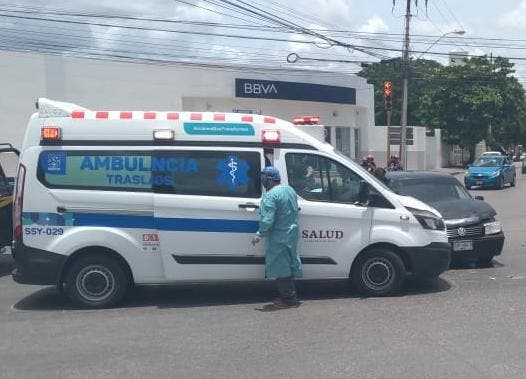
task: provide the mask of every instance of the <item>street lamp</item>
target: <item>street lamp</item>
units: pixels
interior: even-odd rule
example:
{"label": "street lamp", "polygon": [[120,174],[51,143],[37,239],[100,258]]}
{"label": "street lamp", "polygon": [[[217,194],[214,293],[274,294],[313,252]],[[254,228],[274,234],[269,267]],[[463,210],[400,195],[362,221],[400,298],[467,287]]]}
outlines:
{"label": "street lamp", "polygon": [[[411,12],[410,8],[411,4],[411,0],[408,0],[407,3],[405,29],[405,35],[402,58],[403,62],[402,91],[401,133],[400,152],[400,159],[404,168],[407,169],[407,150],[406,141],[407,119],[408,89],[409,69],[409,45],[410,41],[409,30],[409,25],[411,16]],[[419,55],[417,59],[427,52],[443,38],[450,34],[456,34],[461,35],[465,34],[465,30],[457,30],[445,33],[444,33],[423,52]]]}
{"label": "street lamp", "polygon": [[463,35],[467,32],[464,30],[455,30],[453,31],[447,32],[443,34],[430,45],[426,48],[426,50],[421,53],[416,59],[419,59],[426,53],[441,40],[445,37],[452,34]]}

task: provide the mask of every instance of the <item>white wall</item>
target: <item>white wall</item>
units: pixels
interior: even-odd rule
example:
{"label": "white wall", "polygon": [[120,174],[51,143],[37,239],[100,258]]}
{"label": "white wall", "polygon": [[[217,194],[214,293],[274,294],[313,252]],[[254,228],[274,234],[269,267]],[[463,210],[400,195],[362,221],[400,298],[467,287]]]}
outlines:
{"label": "white wall", "polygon": [[[237,70],[170,65],[160,65],[26,53],[8,52],[0,52],[0,79],[4,93],[0,101],[0,142],[10,142],[20,148],[28,118],[35,111],[34,102],[39,96],[74,103],[90,109],[113,110],[183,110],[231,112],[235,108],[248,109],[290,120],[294,116],[304,114],[321,115],[321,122],[326,125],[361,127],[363,150],[367,150],[368,131],[374,123],[374,99],[373,86],[367,83],[365,79],[351,75],[290,70],[247,69],[241,67]],[[281,100],[235,98],[235,78],[244,78],[312,83],[350,87],[356,88],[357,105]]]}
{"label": "white wall", "polygon": [[[440,130],[435,130],[435,137],[426,137],[426,127],[413,126],[414,145],[407,145],[407,170],[428,170],[442,167],[441,156],[441,139]],[[373,155],[378,165],[385,166],[387,162],[387,126],[376,126],[369,129],[370,137],[370,150],[364,153],[369,153]],[[391,145],[391,154],[399,154],[399,145]]]}

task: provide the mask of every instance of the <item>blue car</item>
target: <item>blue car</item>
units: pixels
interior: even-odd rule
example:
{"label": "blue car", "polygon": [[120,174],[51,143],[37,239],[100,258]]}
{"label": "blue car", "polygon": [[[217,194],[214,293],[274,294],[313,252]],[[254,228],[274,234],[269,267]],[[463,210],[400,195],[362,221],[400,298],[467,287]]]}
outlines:
{"label": "blue car", "polygon": [[489,187],[501,189],[508,183],[513,187],[516,183],[516,172],[515,167],[509,159],[505,156],[482,156],[473,162],[465,176],[464,181],[465,186],[468,190],[475,186],[480,187]]}

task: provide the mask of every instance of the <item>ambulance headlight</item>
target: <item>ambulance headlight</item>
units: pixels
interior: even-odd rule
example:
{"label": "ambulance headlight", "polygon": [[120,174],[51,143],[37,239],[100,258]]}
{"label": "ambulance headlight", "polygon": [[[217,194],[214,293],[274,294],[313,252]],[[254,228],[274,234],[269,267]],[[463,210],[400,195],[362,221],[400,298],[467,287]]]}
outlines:
{"label": "ambulance headlight", "polygon": [[433,230],[445,230],[445,225],[443,219],[437,216],[433,213],[429,211],[424,210],[420,210],[412,208],[406,208],[409,210],[422,226],[424,229]]}

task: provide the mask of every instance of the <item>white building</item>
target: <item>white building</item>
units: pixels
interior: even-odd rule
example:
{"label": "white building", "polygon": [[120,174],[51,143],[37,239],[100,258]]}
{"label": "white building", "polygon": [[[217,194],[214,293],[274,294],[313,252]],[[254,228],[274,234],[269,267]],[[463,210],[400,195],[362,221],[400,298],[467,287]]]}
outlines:
{"label": "white building", "polygon": [[[144,110],[165,111],[169,110],[261,113],[288,120],[300,115],[318,115],[326,128],[326,140],[352,159],[360,158],[370,152],[379,156],[379,164],[385,163],[386,151],[386,129],[374,127],[374,87],[361,77],[331,72],[245,67],[231,68],[196,65],[144,63],[54,55],[0,51],[0,80],[3,92],[0,108],[1,142],[9,142],[16,146],[21,145],[28,118],[35,110],[35,100],[40,97],[75,103],[89,109],[100,110]],[[413,150],[422,152],[412,160],[420,163],[425,146],[417,146]],[[411,168],[428,168],[424,163]]]}

